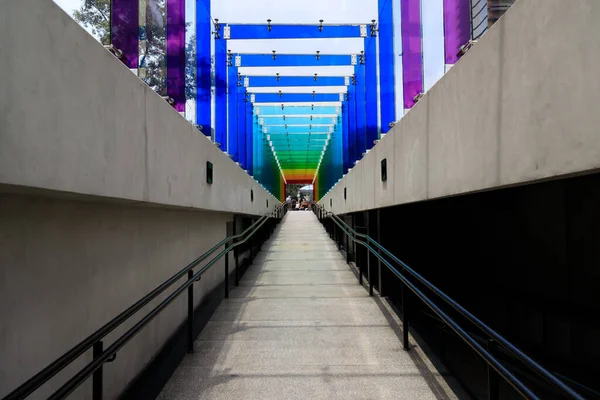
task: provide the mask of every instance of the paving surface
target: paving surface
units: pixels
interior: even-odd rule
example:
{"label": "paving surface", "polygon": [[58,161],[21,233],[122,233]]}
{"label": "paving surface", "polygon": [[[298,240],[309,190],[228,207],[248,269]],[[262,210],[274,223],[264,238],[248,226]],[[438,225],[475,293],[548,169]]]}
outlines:
{"label": "paving surface", "polygon": [[446,399],[455,398],[433,368],[427,367],[416,351],[405,352],[400,344],[401,325],[378,298],[369,296],[313,214],[309,212],[290,212],[271,241],[267,243],[228,300],[224,300],[195,343],[195,353],[185,357],[158,399],[262,399]]}

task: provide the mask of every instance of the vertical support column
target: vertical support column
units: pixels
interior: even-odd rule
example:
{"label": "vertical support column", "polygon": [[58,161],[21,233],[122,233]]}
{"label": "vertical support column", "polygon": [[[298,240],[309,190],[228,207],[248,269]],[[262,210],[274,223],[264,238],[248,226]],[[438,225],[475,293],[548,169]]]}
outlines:
{"label": "vertical support column", "polygon": [[349,167],[350,169],[349,138],[349,101],[347,98],[342,105],[342,131],[343,139],[342,143],[343,151],[343,168],[342,174],[347,174]]}
{"label": "vertical support column", "polygon": [[412,108],[415,103],[415,97],[423,92],[423,71],[422,48],[422,38],[421,21],[420,0],[401,0],[401,16],[402,50],[403,84],[404,106],[405,112]]}
{"label": "vertical support column", "polygon": [[205,135],[211,137],[211,130],[215,128],[211,126],[211,88],[212,84],[211,79],[211,37],[212,25],[210,13],[210,0],[197,0],[196,5],[196,106],[196,124],[203,126],[202,131]]}
{"label": "vertical support column", "polygon": [[366,108],[366,79],[365,56],[361,55],[357,66],[356,67],[357,74],[356,75],[356,119],[357,123],[356,146],[356,160],[360,160],[366,149],[367,129]]}
{"label": "vertical support column", "polygon": [[[371,270],[371,255],[369,250],[365,247],[365,254],[367,266],[366,276],[369,283],[369,286],[372,287]],[[370,234],[370,213],[371,212],[368,211],[364,212],[365,218],[365,232],[364,232],[368,237]],[[364,240],[368,243],[368,242],[365,238]]]}
{"label": "vertical support column", "polygon": [[[409,289],[406,284],[402,283],[401,286],[402,315],[402,319],[403,325],[402,329],[403,331],[403,347],[406,351],[410,350],[409,341],[409,298],[410,296]],[[400,271],[406,276],[405,270]]]}
{"label": "vertical support column", "polygon": [[[354,163],[357,159],[357,136],[358,128],[357,130],[356,103],[357,99],[356,82],[356,76],[352,76],[350,84],[348,87],[349,94],[348,109],[348,144],[349,164],[348,168],[350,169],[354,167]],[[347,169],[344,173],[348,173]]]}
{"label": "vertical support column", "polygon": [[254,175],[253,160],[253,120],[254,118],[252,108],[252,104],[245,94],[244,104],[245,106],[246,126],[245,124],[246,146],[246,160],[248,173],[252,176]]}
{"label": "vertical support column", "polygon": [[224,255],[225,273],[225,282],[224,280],[225,286],[225,298],[229,298],[229,250],[228,252],[230,245],[228,241],[226,244],[225,242],[225,249],[226,251]]}
{"label": "vertical support column", "polygon": [[[194,298],[193,294],[194,286],[193,284],[188,287],[188,308],[187,331],[187,336],[188,353],[194,353],[194,334],[193,330],[194,324]],[[188,280],[192,279],[194,274],[192,270],[188,270]]]}
{"label": "vertical support column", "polygon": [[238,103],[237,72],[237,67],[228,64],[227,74],[228,78],[227,103],[227,127],[228,125],[227,134],[228,152],[232,157],[235,162],[240,162],[237,124],[239,116],[238,113]]}
{"label": "vertical support column", "polygon": [[330,140],[330,145],[333,146],[335,157],[334,165],[335,169],[335,182],[342,178],[343,174],[343,133],[341,125],[341,117],[338,117],[338,122],[334,128],[334,131]]}
{"label": "vertical support column", "polygon": [[396,121],[396,108],[395,77],[394,77],[396,59],[394,49],[394,28],[393,13],[394,1],[388,0],[378,0],[379,7],[379,32],[378,36],[379,48],[378,60],[379,60],[380,99],[381,115],[381,133],[388,133],[390,123]]}
{"label": "vertical support column", "polygon": [[111,37],[111,43],[115,48],[120,50],[123,54],[122,61],[129,69],[137,69],[139,60],[138,49],[139,27],[139,2],[128,0],[112,0],[111,5],[110,31]]}
{"label": "vertical support column", "polygon": [[[239,286],[239,281],[240,277],[239,270],[239,246],[238,246],[234,248],[235,272],[235,287]],[[234,215],[233,220],[233,224],[232,235],[236,236],[237,232],[237,224],[238,220]],[[239,241],[238,240],[237,238],[233,243],[234,244]]]}
{"label": "vertical support column", "polygon": [[[498,374],[491,365],[487,364],[488,386],[488,400],[499,400],[499,385]],[[492,356],[496,356],[498,351],[496,342],[492,339],[488,339],[487,349]]]}
{"label": "vertical support column", "polygon": [[[383,281],[382,276],[381,260],[378,258],[377,264],[378,272],[378,289],[380,296],[380,297],[384,297],[384,294],[382,284]],[[380,209],[377,209],[377,215],[376,220],[377,227],[376,238],[377,242],[383,246],[383,243],[381,243],[381,222]],[[382,255],[381,254],[381,250],[377,249],[378,254]]]}
{"label": "vertical support column", "polygon": [[443,0],[444,14],[444,35],[445,63],[446,71],[458,61],[458,54],[461,47],[471,39],[471,25],[470,0]]}
{"label": "vertical support column", "polygon": [[185,17],[185,0],[167,0],[166,9],[166,86],[167,96],[174,100],[173,106],[175,110],[181,113],[185,113],[185,28],[186,24]]}
{"label": "vertical support column", "polygon": [[236,101],[237,115],[237,120],[236,125],[237,125],[238,159],[243,170],[248,170],[246,158],[246,133],[245,135],[246,122],[245,89],[239,75],[237,75],[237,69],[236,67],[237,102]]}
{"label": "vertical support column", "polygon": [[[227,43],[224,39],[215,37],[215,78],[216,82],[215,93],[215,141],[220,144],[220,149],[224,152],[229,152],[229,144],[227,140],[227,57],[226,53],[227,47]],[[216,31],[219,35],[223,35],[223,29]]]}
{"label": "vertical support column", "polygon": [[[92,400],[102,400],[103,396],[103,366],[101,366],[93,373],[92,382]],[[94,360],[98,358],[102,355],[103,351],[103,341],[99,341],[93,344],[93,358]]]}
{"label": "vertical support column", "polygon": [[378,85],[377,70],[377,54],[376,41],[377,39],[375,31],[364,40],[365,44],[365,105],[366,129],[365,146],[363,152],[374,147],[374,141],[379,138],[378,125],[378,102],[379,100],[377,90]]}

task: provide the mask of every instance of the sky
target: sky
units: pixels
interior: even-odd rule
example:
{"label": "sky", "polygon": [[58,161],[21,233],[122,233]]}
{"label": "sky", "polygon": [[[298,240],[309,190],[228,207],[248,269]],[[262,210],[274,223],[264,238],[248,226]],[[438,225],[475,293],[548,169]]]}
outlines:
{"label": "sky", "polygon": [[[221,24],[266,24],[269,18],[273,24],[294,24],[317,25],[321,19],[326,24],[335,24],[370,25],[372,20],[378,20],[379,0],[212,0],[211,13],[213,20],[218,19]],[[298,39],[276,40],[228,40],[227,44],[232,53],[255,53],[270,54],[272,50],[276,50],[277,54],[314,54],[318,50],[323,54],[359,54],[364,48],[364,38],[348,38],[346,39]],[[441,78],[444,72],[443,0],[421,0],[422,25],[423,41],[422,45],[424,89],[426,91]],[[276,72],[286,76],[313,76],[314,72],[321,76],[351,76],[354,72],[354,66],[342,67],[240,67],[239,72],[243,75],[263,75],[274,76]],[[402,72],[401,57],[402,51],[400,23],[394,25],[395,80],[396,120],[405,114],[402,89]],[[195,0],[186,0],[186,21],[191,24],[186,33],[186,42],[195,31],[195,6],[203,4]],[[53,0],[69,14],[83,5],[86,0]],[[191,122],[195,122],[195,100],[187,100],[184,115]],[[383,0],[392,1],[398,6],[394,11],[393,21],[400,21],[399,0]],[[212,97],[212,126],[215,126],[214,96]],[[319,92],[323,89],[319,87],[308,87],[300,89]],[[248,92],[260,92],[261,88],[253,89]],[[214,55],[214,40],[211,51]],[[249,74],[251,68],[255,73]]]}
{"label": "sky", "polygon": [[[274,23],[317,24],[321,18],[327,23],[338,24],[348,23],[357,24],[365,24],[377,18],[377,0],[242,0],[212,0],[212,17],[227,23],[265,23],[268,18]],[[422,2],[424,79],[425,89],[429,89],[444,74],[443,9],[443,0],[428,0]],[[318,47],[325,53],[349,54],[359,52],[362,48],[362,40],[350,39],[330,39],[318,44],[313,40],[296,41],[292,40],[278,41],[275,45],[278,52],[296,53],[311,52]],[[273,42],[257,41],[231,41],[230,47],[234,53],[238,48],[249,52],[272,50]],[[81,6],[85,0],[53,0],[69,13]],[[195,0],[186,0],[187,12],[193,15]]]}

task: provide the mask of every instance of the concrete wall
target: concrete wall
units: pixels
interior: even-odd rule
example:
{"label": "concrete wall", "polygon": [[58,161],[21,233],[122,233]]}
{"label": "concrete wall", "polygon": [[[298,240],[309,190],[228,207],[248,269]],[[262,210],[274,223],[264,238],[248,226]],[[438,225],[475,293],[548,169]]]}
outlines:
{"label": "concrete wall", "polygon": [[[160,284],[226,236],[226,220],[232,220],[232,214],[223,213],[53,199],[36,196],[0,194],[0,310],[0,397],[5,395]],[[119,353],[116,361],[105,366],[105,399],[115,398],[136,375],[184,320],[187,314],[186,298],[184,294],[148,326]],[[222,260],[207,272],[195,286],[195,298],[197,305],[206,293],[224,280],[224,265]],[[74,368],[69,368],[31,398],[44,399],[68,377],[72,376]],[[90,398],[91,382],[87,383],[73,398]],[[129,323],[107,337],[106,346],[133,324]],[[89,351],[75,366],[80,367],[92,359]],[[151,308],[147,307],[139,315],[144,314]],[[156,299],[151,306],[158,304]]]}
{"label": "concrete wall", "polygon": [[[0,1],[0,398],[20,384],[189,263],[226,236],[226,222],[233,220],[233,214],[262,215],[280,203],[126,68],[50,0]],[[149,361],[186,318],[185,295],[132,340],[114,362],[105,367],[105,398],[115,398]],[[196,303],[224,280],[223,261],[219,262],[195,285]],[[32,397],[41,399],[46,397],[92,357],[89,352]],[[206,185],[206,161],[214,164],[214,184]],[[89,381],[72,398],[91,398]],[[108,345],[130,325],[111,334],[105,341]],[[250,201],[250,190],[254,190],[254,202]]]}
{"label": "concrete wall", "polygon": [[[565,175],[591,172],[600,168],[600,114],[598,110],[600,102],[600,40],[600,3],[595,0],[519,0],[482,38],[366,156],[320,201],[328,207],[333,198],[333,212],[340,213],[364,210],[555,178]],[[387,157],[388,180],[385,184],[380,178],[380,161]],[[347,201],[343,200],[343,188],[347,187]]]}
{"label": "concrete wall", "polygon": [[[267,211],[266,198],[271,209],[279,202],[181,116],[51,1],[22,0],[0,2],[0,134],[0,183],[174,206],[261,215]],[[214,184],[206,185],[206,161],[214,163]],[[250,189],[254,189],[254,203],[250,202]]]}

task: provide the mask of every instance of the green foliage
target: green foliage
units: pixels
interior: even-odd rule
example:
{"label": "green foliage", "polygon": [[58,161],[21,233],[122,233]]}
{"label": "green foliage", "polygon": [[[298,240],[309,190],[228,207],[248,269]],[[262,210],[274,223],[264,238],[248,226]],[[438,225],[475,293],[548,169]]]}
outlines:
{"label": "green foliage", "polygon": [[92,1],[86,0],[84,5],[78,10],[74,10],[73,14],[73,18],[83,26],[86,28],[90,29],[94,36],[96,36],[103,45],[108,45],[110,42],[110,0],[96,0]]}
{"label": "green foliage", "polygon": [[289,184],[286,186],[287,194],[293,198],[297,198],[299,190],[303,185],[299,184]]}
{"label": "green foliage", "polygon": [[[162,96],[166,95],[166,14],[165,10],[166,0],[148,0],[145,6],[146,24],[141,35],[140,46],[140,74],[143,80],[154,90]],[[86,0],[79,10],[74,10],[73,16],[76,21],[93,33],[101,43],[105,45],[110,44],[110,0]],[[192,35],[186,46],[186,63],[185,67],[186,77],[186,99],[195,99],[196,74],[195,59],[195,35]]]}

